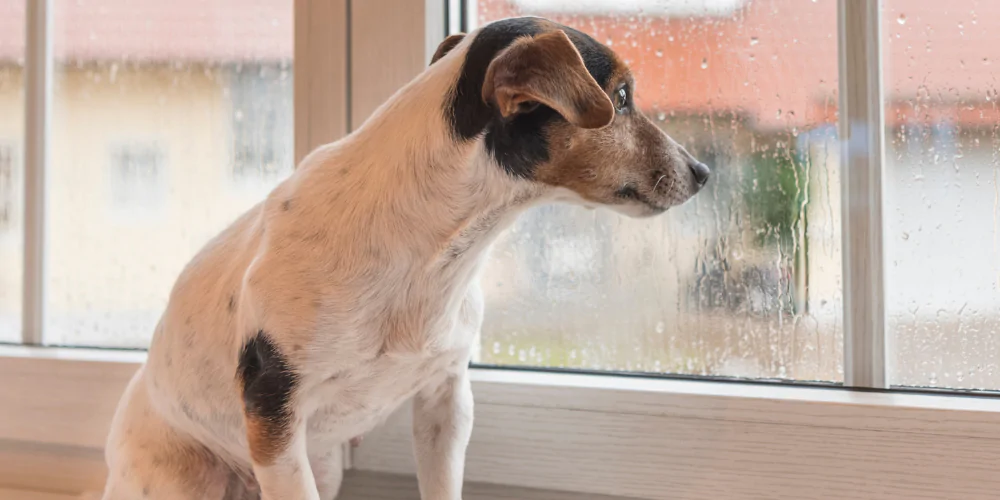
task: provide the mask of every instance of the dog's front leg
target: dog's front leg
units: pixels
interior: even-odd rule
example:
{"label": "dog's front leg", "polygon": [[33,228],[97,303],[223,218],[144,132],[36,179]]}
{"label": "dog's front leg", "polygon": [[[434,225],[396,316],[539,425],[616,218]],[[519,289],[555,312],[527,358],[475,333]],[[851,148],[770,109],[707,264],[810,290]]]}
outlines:
{"label": "dog's front leg", "polygon": [[293,367],[281,348],[270,335],[260,332],[245,344],[239,360],[239,374],[243,387],[244,415],[249,452],[256,481],[260,484],[262,500],[320,500],[319,494],[309,460],[306,442],[307,432],[306,420],[299,412],[298,387],[302,379],[301,373]]}
{"label": "dog's front leg", "polygon": [[424,388],[414,398],[413,429],[419,486],[422,500],[460,500],[463,480],[466,447],[471,435],[473,420],[473,398],[467,368],[464,364],[456,373],[451,373],[443,381]]}
{"label": "dog's front leg", "polygon": [[[268,442],[270,436],[265,438],[263,443],[259,440],[262,435],[249,435],[253,462],[253,472],[261,490],[261,500],[321,500],[307,454],[305,428],[293,430],[283,449],[279,443]],[[247,432],[255,432],[252,424]]]}

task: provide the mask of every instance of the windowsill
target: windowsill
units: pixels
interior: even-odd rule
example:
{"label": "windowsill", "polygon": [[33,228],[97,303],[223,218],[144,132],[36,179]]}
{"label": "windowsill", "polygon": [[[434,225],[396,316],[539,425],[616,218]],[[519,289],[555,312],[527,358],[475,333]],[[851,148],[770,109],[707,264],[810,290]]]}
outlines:
{"label": "windowsill", "polygon": [[[490,402],[507,404],[523,402],[523,390],[553,391],[544,398],[534,401],[537,405],[596,411],[645,412],[649,407],[620,406],[626,401],[643,401],[648,404],[650,399],[678,397],[731,398],[780,402],[815,403],[885,408],[889,407],[914,409],[967,411],[1000,413],[1000,398],[979,394],[942,392],[938,394],[848,389],[838,385],[822,386],[797,385],[776,382],[673,379],[664,377],[619,376],[608,374],[537,371],[527,369],[505,370],[501,367],[475,368],[471,369],[474,384],[489,388]],[[140,365],[146,361],[146,351],[92,348],[48,347],[0,344],[0,361],[7,358],[55,361],[59,360],[98,363]],[[583,390],[604,393],[615,393],[618,397],[613,408],[607,408],[598,401],[573,399],[567,392]],[[508,391],[504,388],[512,388],[518,392]]]}
{"label": "windowsill", "polygon": [[[893,475],[880,486],[894,495],[878,498],[948,498],[947,492],[968,491],[970,499],[1000,489],[1000,479],[981,464],[1000,462],[1000,398],[855,391],[829,388],[485,369],[471,370],[476,402],[476,425],[468,453],[466,481],[660,500],[668,498],[749,498],[758,493],[769,498],[859,498],[858,484]],[[18,402],[17,411],[0,412],[0,440],[40,445],[96,450],[102,447],[119,396],[145,356],[144,352],[0,345],[0,400]],[[369,436],[351,456],[352,467],[361,471],[413,475],[409,411],[403,408]],[[757,477],[742,496],[719,486],[746,477]],[[847,476],[859,478],[857,484],[843,481]],[[790,469],[801,471],[790,480]],[[773,494],[778,486],[788,494]],[[925,477],[924,483],[906,478]]]}
{"label": "windowsill", "polygon": [[0,358],[24,358],[48,360],[62,360],[110,363],[132,363],[137,365],[145,362],[147,355],[146,351],[87,348],[57,347],[46,347],[4,344],[0,344]]}
{"label": "windowsill", "polygon": [[[476,389],[477,403],[616,413],[708,417],[707,413],[729,413],[735,405],[758,407],[759,413],[745,416],[748,420],[797,424],[802,423],[802,416],[783,412],[772,416],[765,413],[770,405],[819,405],[826,408],[821,415],[810,416],[810,423],[817,424],[816,418],[836,418],[843,409],[853,412],[894,410],[905,411],[942,411],[1000,416],[1000,398],[958,393],[935,394],[845,389],[839,386],[809,386],[777,383],[680,379],[522,370],[491,368],[471,368],[471,378]],[[6,359],[46,361],[51,369],[58,370],[58,361],[83,362],[98,370],[104,365],[136,370],[148,357],[145,351],[85,348],[28,346],[0,344],[0,364]],[[943,425],[939,432],[956,433],[951,422],[937,422]],[[963,428],[960,434],[977,433],[973,429]],[[696,407],[678,403],[700,401]],[[992,436],[993,429],[979,429]]]}

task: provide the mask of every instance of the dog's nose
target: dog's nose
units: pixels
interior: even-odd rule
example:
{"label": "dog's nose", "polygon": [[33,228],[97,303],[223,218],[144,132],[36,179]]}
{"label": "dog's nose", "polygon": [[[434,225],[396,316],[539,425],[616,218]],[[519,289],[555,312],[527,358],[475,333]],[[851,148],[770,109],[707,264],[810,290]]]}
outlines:
{"label": "dog's nose", "polygon": [[700,186],[704,186],[708,181],[711,172],[708,166],[703,163],[697,161],[693,161],[688,165],[694,176],[696,183]]}

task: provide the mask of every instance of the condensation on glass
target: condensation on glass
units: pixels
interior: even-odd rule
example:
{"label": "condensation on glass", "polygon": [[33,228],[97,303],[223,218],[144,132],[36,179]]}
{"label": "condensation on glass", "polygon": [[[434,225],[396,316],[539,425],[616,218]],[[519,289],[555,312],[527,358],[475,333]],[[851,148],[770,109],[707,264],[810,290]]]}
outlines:
{"label": "condensation on glass", "polygon": [[[47,203],[47,279],[44,342],[50,344],[131,347],[145,347],[165,306],[171,286],[184,265],[205,242],[260,199],[293,168],[292,91],[293,2],[289,0],[174,0],[82,0],[54,3],[54,43],[55,67],[51,156]],[[0,79],[0,106],[10,85]]]}
{"label": "condensation on glass", "polygon": [[543,207],[525,215],[497,245],[482,281],[488,302],[479,358],[481,363],[741,377],[842,381],[842,307],[839,161],[837,131],[837,48],[836,3],[832,0],[712,0],[671,2],[659,0],[480,0],[470,3],[476,25],[517,14],[540,14],[587,32],[616,51],[630,64],[638,80],[636,102],[655,122],[715,170],[709,186],[693,200],[659,218],[635,221],[604,211],[562,206]]}
{"label": "condensation on glass", "polygon": [[21,310],[23,255],[23,153],[24,107],[25,5],[24,0],[0,0],[0,342],[19,342],[21,338]]}
{"label": "condensation on glass", "polygon": [[886,0],[883,22],[886,98],[885,233],[891,381],[894,385],[987,389],[1000,389],[1000,173],[1000,32],[995,21],[1000,17],[1000,3],[991,1]]}

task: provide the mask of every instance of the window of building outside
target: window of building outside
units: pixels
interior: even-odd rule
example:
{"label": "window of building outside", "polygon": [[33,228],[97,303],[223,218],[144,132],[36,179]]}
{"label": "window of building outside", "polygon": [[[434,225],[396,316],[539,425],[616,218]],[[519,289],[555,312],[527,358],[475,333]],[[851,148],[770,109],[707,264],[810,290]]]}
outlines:
{"label": "window of building outside", "polygon": [[166,208],[166,179],[168,166],[166,154],[154,141],[146,142],[132,141],[111,146],[109,153],[109,170],[108,174],[111,184],[111,197],[110,210],[116,215],[134,218],[138,224],[146,224],[155,221],[151,217]]}
{"label": "window of building outside", "polygon": [[21,311],[23,244],[23,224],[21,210],[23,187],[21,145],[23,141],[24,116],[23,83],[25,21],[24,2],[19,0],[0,0],[0,342],[19,342],[21,337]]}
{"label": "window of building outside", "polygon": [[273,186],[274,182],[288,176],[293,168],[293,104],[290,90],[291,72],[289,61],[278,61],[268,64],[235,65],[230,71],[230,95],[232,124],[231,128],[232,144],[232,177],[235,183],[252,189]]}
{"label": "window of building outside", "polygon": [[[289,0],[218,1],[88,0],[79,2],[53,2],[53,48],[55,63],[46,221],[46,292],[43,342],[52,345],[146,348],[178,273],[202,245],[260,199],[291,170],[293,2]],[[4,71],[19,74],[19,67],[5,70],[0,65],[0,105],[4,104]],[[5,38],[24,35],[0,30],[0,48],[10,41]],[[0,116],[24,116],[18,108]]]}

